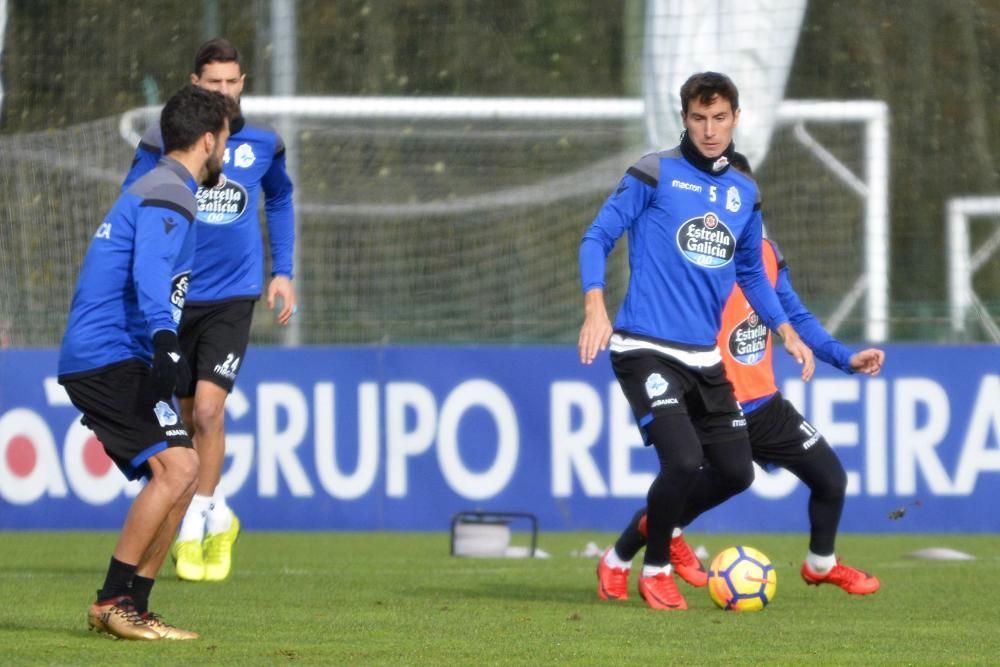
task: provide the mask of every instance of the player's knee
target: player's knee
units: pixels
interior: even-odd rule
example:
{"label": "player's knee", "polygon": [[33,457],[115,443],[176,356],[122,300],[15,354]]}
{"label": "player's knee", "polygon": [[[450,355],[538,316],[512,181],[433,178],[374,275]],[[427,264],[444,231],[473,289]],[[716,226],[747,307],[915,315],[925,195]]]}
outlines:
{"label": "player's knee", "polygon": [[188,448],[171,448],[175,455],[171,457],[164,469],[162,481],[170,486],[174,496],[181,497],[188,493],[193,494],[196,487],[198,479],[199,461],[198,456],[194,449]]}
{"label": "player's knee", "polygon": [[838,466],[837,468],[831,468],[821,477],[815,480],[811,486],[811,490],[817,497],[829,500],[843,499],[846,495],[846,491],[847,481],[846,474],[842,467]]}
{"label": "player's knee", "polygon": [[749,488],[753,483],[755,476],[752,464],[743,466],[735,467],[727,472],[726,479],[734,494],[739,493]]}
{"label": "player's knee", "polygon": [[691,478],[698,474],[703,462],[703,457],[696,455],[682,455],[669,456],[669,460],[665,460],[661,459],[661,470],[673,479],[682,478]]}
{"label": "player's knee", "polygon": [[193,412],[193,421],[196,432],[209,432],[219,430],[222,426],[224,418],[224,401],[212,400],[196,401]]}
{"label": "player's knee", "polygon": [[747,489],[754,482],[754,469],[749,447],[744,447],[731,443],[724,443],[719,445],[715,445],[707,452],[711,467],[716,471],[720,484],[725,486],[734,495]]}
{"label": "player's knee", "polygon": [[847,478],[846,472],[833,450],[827,444],[824,449],[817,452],[809,464],[808,484],[813,494],[819,498],[829,500],[837,500],[842,499],[846,496]]}

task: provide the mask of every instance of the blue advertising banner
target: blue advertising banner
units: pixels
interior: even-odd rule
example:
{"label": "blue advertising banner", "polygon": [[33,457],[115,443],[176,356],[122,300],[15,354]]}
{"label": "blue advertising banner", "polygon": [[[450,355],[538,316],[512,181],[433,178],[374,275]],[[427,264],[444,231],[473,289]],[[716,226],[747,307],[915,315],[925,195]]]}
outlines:
{"label": "blue advertising banner", "polygon": [[[605,355],[592,367],[581,366],[572,347],[323,347],[290,349],[252,348],[227,406],[227,458],[221,485],[247,528],[262,530],[445,530],[456,511],[477,510],[531,512],[544,530],[594,529],[616,531],[643,502],[655,469],[655,453],[645,448]],[[887,364],[879,378],[849,376],[822,365],[812,382],[802,383],[791,360],[776,350],[780,388],[837,451],[848,473],[848,497],[841,530],[868,532],[1000,532],[1000,349],[988,346],[913,346],[887,345]],[[125,482],[55,380],[55,350],[0,350],[0,529],[118,529],[140,484]],[[699,531],[807,531],[807,491],[789,472],[758,470],[754,487],[697,520]]]}

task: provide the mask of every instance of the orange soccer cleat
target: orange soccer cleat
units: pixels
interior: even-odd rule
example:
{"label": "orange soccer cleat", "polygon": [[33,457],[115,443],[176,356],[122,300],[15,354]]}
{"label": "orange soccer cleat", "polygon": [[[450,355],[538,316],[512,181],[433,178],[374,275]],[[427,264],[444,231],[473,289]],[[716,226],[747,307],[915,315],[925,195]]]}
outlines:
{"label": "orange soccer cleat", "polygon": [[838,559],[837,564],[827,573],[823,575],[813,572],[804,562],[801,569],[801,576],[808,585],[832,584],[838,586],[850,594],[859,595],[866,595],[874,593],[880,588],[880,583],[877,577],[867,572],[845,565]]}
{"label": "orange soccer cleat", "polygon": [[605,557],[613,546],[602,555],[597,566],[598,594],[601,600],[628,600],[628,581],[630,570],[623,568],[613,568],[606,563]]}
{"label": "orange soccer cleat", "polygon": [[650,608],[658,610],[687,610],[687,603],[679,591],[671,574],[662,572],[654,576],[648,577],[640,577],[638,588],[640,594]]}
{"label": "orange soccer cleat", "polygon": [[682,580],[695,587],[705,587],[708,582],[708,573],[697,556],[684,539],[683,535],[671,539],[670,546],[670,557],[674,570]]}

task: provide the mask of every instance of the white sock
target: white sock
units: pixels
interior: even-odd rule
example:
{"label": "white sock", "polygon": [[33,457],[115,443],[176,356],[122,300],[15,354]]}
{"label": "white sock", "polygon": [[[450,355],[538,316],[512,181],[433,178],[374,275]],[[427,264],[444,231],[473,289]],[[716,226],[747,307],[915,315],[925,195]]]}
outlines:
{"label": "white sock", "polygon": [[663,567],[644,564],[642,570],[642,577],[645,578],[652,577],[662,573],[669,575],[672,573],[672,566],[668,564]]}
{"label": "white sock", "polygon": [[182,521],[178,537],[178,541],[185,541],[196,540],[200,542],[203,540],[206,522],[206,516],[210,511],[212,503],[212,496],[195,495],[193,497],[185,515]]}
{"label": "white sock", "polygon": [[815,554],[809,550],[806,557],[806,562],[810,570],[817,574],[826,574],[835,567],[837,562],[835,553],[824,556]]}
{"label": "white sock", "polygon": [[228,531],[232,524],[232,515],[225,498],[221,491],[217,488],[212,498],[213,502],[213,506],[211,510],[207,515],[206,526],[206,533],[211,534],[215,534]]}
{"label": "white sock", "polygon": [[683,534],[683,530],[679,527],[675,527],[672,532],[671,539],[679,537]]}
{"label": "white sock", "polygon": [[605,563],[610,567],[614,569],[621,569],[630,570],[631,566],[631,561],[626,561],[620,558],[613,546],[612,548],[608,550],[604,558]]}

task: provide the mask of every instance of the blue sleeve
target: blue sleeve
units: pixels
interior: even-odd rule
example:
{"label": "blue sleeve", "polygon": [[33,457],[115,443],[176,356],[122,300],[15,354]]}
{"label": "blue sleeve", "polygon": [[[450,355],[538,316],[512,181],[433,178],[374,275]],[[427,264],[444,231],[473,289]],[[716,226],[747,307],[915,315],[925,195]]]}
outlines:
{"label": "blue sleeve", "polygon": [[293,274],[293,255],[295,231],[293,199],[293,186],[286,170],[284,148],[274,158],[269,168],[261,180],[263,190],[265,194],[265,208],[271,252],[272,275],[283,275],[291,278]]}
{"label": "blue sleeve", "polygon": [[128,189],[136,180],[150,171],[156,166],[161,156],[160,152],[155,148],[144,143],[140,143],[136,150],[133,161],[120,190],[124,191]]}
{"label": "blue sleeve", "polygon": [[776,330],[780,325],[786,323],[788,319],[769,281],[763,264],[761,251],[762,237],[762,221],[759,209],[755,209],[752,220],[746,227],[742,237],[737,244],[735,256],[736,279],[745,296],[764,323],[772,330]]}
{"label": "blue sleeve", "polygon": [[177,210],[143,202],[138,208],[135,223],[135,242],[133,260],[133,281],[139,308],[144,316],[150,338],[159,330],[176,331],[177,325],[173,317],[170,298],[177,260],[191,226],[191,221]]}
{"label": "blue sleeve", "polygon": [[802,339],[813,351],[817,358],[847,373],[854,373],[850,366],[851,350],[828,333],[817,319],[802,303],[792,286],[789,268],[781,265],[775,290],[790,322]]}
{"label": "blue sleeve", "polygon": [[627,173],[622,179],[615,191],[605,202],[583,237],[579,252],[580,273],[583,292],[598,287],[603,288],[605,284],[605,273],[606,259],[613,249],[616,242],[650,204],[656,188]]}

